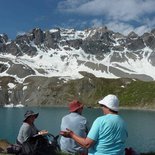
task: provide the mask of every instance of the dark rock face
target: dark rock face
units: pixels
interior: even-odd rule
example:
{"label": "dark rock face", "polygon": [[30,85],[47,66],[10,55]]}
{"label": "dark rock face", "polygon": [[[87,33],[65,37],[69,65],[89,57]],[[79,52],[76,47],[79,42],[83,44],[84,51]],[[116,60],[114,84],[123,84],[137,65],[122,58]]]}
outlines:
{"label": "dark rock face", "polygon": [[7,73],[11,75],[15,75],[20,78],[23,78],[29,75],[35,75],[35,73],[30,67],[22,65],[23,64],[13,64],[7,71]]}
{"label": "dark rock face", "polygon": [[100,54],[102,55],[103,53],[110,52],[109,46],[105,45],[102,41],[98,40],[94,41],[92,40],[88,40],[90,41],[85,40],[84,42],[83,40],[82,49],[87,53],[96,55],[97,53],[97,55]]}
{"label": "dark rock face", "polygon": [[10,53],[15,56],[21,56],[22,54],[21,50],[19,48],[16,44],[15,42],[11,42],[11,43],[6,45],[6,51],[4,52],[9,53]]}
{"label": "dark rock face", "polygon": [[5,34],[1,35],[0,36],[0,45],[3,44],[4,44],[8,42],[8,36]]}
{"label": "dark rock face", "polygon": [[138,35],[134,32],[130,32],[127,37],[131,39],[137,39],[138,37]]}
{"label": "dark rock face", "polygon": [[[76,96],[78,96],[85,101],[85,96],[89,96],[88,102],[92,102],[94,96],[92,95],[96,89],[96,84],[99,85],[98,83],[92,83],[87,79],[96,79],[95,76],[81,71],[80,74],[84,76],[84,79],[75,81],[70,81],[66,84],[63,79],[42,77],[35,76],[37,72],[44,76],[47,72],[48,68],[51,72],[54,71],[59,72],[57,66],[60,65],[55,63],[53,68],[47,67],[46,71],[38,62],[38,68],[32,68],[26,64],[21,62],[19,58],[21,56],[25,60],[24,56],[28,56],[32,58],[36,58],[41,50],[41,54],[37,60],[44,59],[44,52],[46,55],[50,51],[50,58],[60,54],[61,52],[60,59],[67,69],[69,65],[70,55],[78,65],[82,65],[81,64],[91,70],[99,71],[106,74],[111,73],[117,77],[130,78],[135,78],[146,81],[154,81],[152,77],[142,74],[136,74],[133,69],[126,68],[118,64],[126,62],[129,64],[136,60],[141,61],[145,55],[152,66],[155,66],[155,28],[150,33],[146,33],[139,37],[136,33],[132,32],[127,36],[108,30],[107,27],[88,29],[82,32],[78,32],[73,29],[69,30],[57,28],[53,30],[49,30],[43,31],[38,28],[33,29],[32,31],[16,37],[16,39],[11,41],[6,34],[0,35],[0,53],[2,56],[0,59],[0,73],[6,73],[10,75],[10,77],[2,77],[0,83],[1,88],[0,93],[1,100],[0,105],[8,104],[12,103],[17,104],[21,103],[25,105],[46,105],[59,104],[63,102],[66,104]],[[101,62],[107,54],[109,58],[108,64],[115,64],[112,66],[108,65]],[[25,79],[24,83],[18,83],[12,76],[16,77],[20,79]],[[14,55],[14,59],[10,59],[3,56],[9,54]],[[16,86],[13,88],[9,87],[8,83],[12,83]],[[77,59],[81,56],[84,59]],[[87,55],[81,54],[83,51]],[[32,59],[30,64],[34,64]],[[80,91],[81,96],[77,95]],[[65,50],[66,54],[62,54]],[[79,54],[76,52],[80,51]]]}
{"label": "dark rock face", "polygon": [[[84,77],[81,79],[66,81],[64,79],[57,77],[53,77],[49,78],[45,77],[36,77],[34,76],[26,78],[24,82],[22,83],[17,82],[14,78],[10,77],[1,77],[0,80],[0,106],[7,105],[13,103],[14,105],[21,104],[28,106],[68,106],[69,102],[75,99],[81,100],[85,105],[86,107],[97,106],[97,101],[104,96],[111,92],[118,95],[122,100],[128,95],[128,100],[126,100],[130,106],[131,101],[135,106],[135,101],[143,106],[148,104],[148,91],[155,89],[154,82],[150,83],[146,82],[142,83],[138,80],[133,80],[128,78],[116,79],[111,79],[97,78],[94,76],[85,72],[80,72]],[[154,95],[153,92],[149,92],[149,94],[153,94],[151,101],[154,105]],[[141,90],[141,84],[147,86],[148,89],[145,89]],[[137,101],[135,94],[139,96]],[[116,74],[122,74],[118,73],[116,70]],[[123,104],[127,104],[124,101]],[[140,97],[140,92],[142,94]],[[133,100],[133,95],[135,99]],[[113,69],[115,68],[111,68],[111,70]],[[129,97],[131,94],[131,98]]]}
{"label": "dark rock face", "polygon": [[[93,55],[97,60],[102,61],[106,55],[110,54],[110,63],[121,62],[127,62],[128,60],[127,58],[131,59],[135,61],[137,60],[141,60],[143,57],[148,55],[148,58],[153,67],[155,63],[154,59],[155,41],[155,28],[150,33],[146,33],[141,36],[139,36],[134,32],[129,33],[127,37],[119,33],[114,33],[116,32],[111,31],[106,27],[102,27],[100,28],[87,29],[84,31],[77,31],[73,29],[63,29],[57,28],[50,30],[43,31],[39,28],[32,29],[32,31],[16,37],[16,39],[12,41],[9,40],[6,34],[0,35],[0,53],[5,55],[10,54],[16,57],[15,62],[17,58],[17,63],[10,60],[7,61],[11,67],[9,69],[7,65],[1,65],[0,69],[1,73],[5,71],[11,75],[17,75],[17,77],[22,78],[26,76],[35,75],[35,71],[29,67],[25,65],[18,62],[18,57],[27,55],[32,58],[38,55],[41,50],[42,54],[38,56],[41,60],[44,56],[44,52],[45,54],[51,51],[56,51],[49,56],[52,57],[56,55],[60,52],[64,50],[74,52],[74,50],[78,50],[82,49],[88,56],[84,56],[87,60],[85,61],[77,59],[79,58],[81,53],[71,54],[70,55],[77,60],[78,65],[82,64],[89,68],[93,70],[107,67],[103,64],[97,63],[91,61],[90,55]],[[66,66],[69,64],[69,55],[62,54],[60,57],[63,62],[64,62]],[[40,68],[36,68],[37,72],[43,75],[47,73],[44,69]],[[50,70],[58,70],[56,68]],[[151,50],[151,52],[144,49]],[[104,65],[106,67],[100,67]],[[101,71],[104,72],[103,68]],[[114,75],[119,75],[118,73]],[[129,75],[125,74],[127,77]]]}
{"label": "dark rock face", "polygon": [[151,48],[151,49],[155,49],[155,38],[153,34],[145,33],[142,37],[146,45],[147,46]]}
{"label": "dark rock face", "polygon": [[8,67],[6,65],[2,64],[0,64],[0,73],[2,73],[7,70]]}
{"label": "dark rock face", "polygon": [[129,40],[127,46],[128,49],[132,51],[135,51],[143,49],[145,46],[143,40],[140,38],[139,38],[135,40]]}
{"label": "dark rock face", "polygon": [[63,46],[68,45],[70,47],[74,47],[72,48],[79,49],[80,48],[83,42],[82,39],[77,39],[75,40],[68,40],[64,42],[61,42],[61,46],[62,44]]}
{"label": "dark rock face", "polygon": [[46,47],[54,49],[58,48],[58,44],[57,46],[58,43],[58,40],[61,38],[60,33],[60,31],[55,32],[51,33],[48,31],[46,31],[45,34],[45,41],[44,42],[45,46],[48,46]]}
{"label": "dark rock face", "polygon": [[33,35],[33,39],[35,44],[38,45],[42,44],[44,40],[44,34],[42,30],[40,29],[33,29],[32,33]]}
{"label": "dark rock face", "polygon": [[30,44],[30,41],[32,41],[31,37],[28,35],[25,34],[21,36],[17,36],[15,40],[16,43],[20,45],[21,44],[26,44],[24,43]]}
{"label": "dark rock face", "polygon": [[10,103],[9,98],[9,94],[10,94],[8,86],[8,83],[16,83],[14,78],[10,77],[1,77],[0,80],[0,89],[1,87],[0,92],[0,98],[1,98],[0,102],[0,106],[4,105],[5,104],[9,104]]}
{"label": "dark rock face", "polygon": [[[136,51],[141,50],[146,47],[146,46],[151,48],[153,51],[155,48],[155,38],[154,36],[155,30],[153,30],[149,33],[146,33],[139,37],[136,33],[132,32],[127,36],[123,36],[122,34],[118,33],[116,33],[107,29],[107,27],[101,27],[103,28],[89,29],[85,30],[85,33],[89,33],[88,34],[86,38],[83,34],[79,34],[80,39],[78,38],[67,38],[68,35],[74,36],[76,32],[77,31],[73,30],[71,32],[57,28],[53,31],[48,31],[50,30],[45,31],[45,32],[38,28],[32,30],[32,32],[26,33],[23,35],[17,36],[15,40],[10,42],[8,42],[8,38],[6,34],[0,35],[0,53],[11,53],[12,55],[19,56],[25,54],[32,56],[36,55],[37,53],[37,47],[40,49],[45,51],[49,49],[59,49],[59,45],[63,46],[67,46],[69,50],[70,48],[71,47],[77,49],[78,49],[82,48],[86,53],[91,54],[103,55],[103,54],[112,51],[110,50],[122,51],[126,48],[130,51]],[[116,43],[117,40],[117,45]]]}
{"label": "dark rock face", "polygon": [[[72,80],[67,82],[63,79],[59,80],[61,79],[54,77],[50,78],[44,77],[27,77],[23,83],[17,83],[15,79],[10,77],[0,78],[0,95],[1,99],[0,102],[0,106],[7,104],[13,103],[14,105],[18,104],[22,104],[26,106],[39,106],[66,105],[71,101],[77,97],[77,99],[81,100],[85,103],[90,104],[96,103],[96,95],[95,95],[101,85],[100,84],[102,80],[98,79],[94,76],[83,72],[84,78],[76,80]],[[14,86],[13,88],[9,87],[10,84]]]}
{"label": "dark rock face", "polygon": [[115,41],[112,36],[113,32],[106,29],[108,28],[100,28],[102,29],[98,29],[95,31],[96,30],[91,30],[89,36],[84,40],[83,40],[82,44],[82,48],[86,53],[103,55],[105,53],[110,52],[111,47],[113,47],[113,45],[115,42]]}

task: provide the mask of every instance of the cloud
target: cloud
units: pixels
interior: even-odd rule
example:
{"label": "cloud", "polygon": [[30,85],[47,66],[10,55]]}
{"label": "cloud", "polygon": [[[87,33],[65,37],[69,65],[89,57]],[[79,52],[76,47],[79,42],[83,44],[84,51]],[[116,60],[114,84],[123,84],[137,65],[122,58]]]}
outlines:
{"label": "cloud", "polygon": [[75,13],[83,15],[96,16],[103,16],[108,19],[111,20],[119,20],[124,21],[133,20],[137,20],[145,14],[145,15],[153,13],[155,13],[155,8],[154,10],[155,2],[154,0],[117,0],[117,3],[116,0],[64,0],[66,1],[61,1],[58,5],[58,9],[65,12]]}
{"label": "cloud", "polygon": [[85,17],[85,24],[89,25],[93,27],[106,26],[110,29],[114,31],[122,33],[126,35],[132,31],[136,32],[139,36],[146,32],[150,31],[151,28],[155,26],[155,10],[154,8],[155,4],[155,0],[103,0],[62,0],[58,5],[58,7],[59,11],[69,13],[67,14],[75,15],[75,19],[77,14],[78,17]]}
{"label": "cloud", "polygon": [[93,19],[91,22],[91,26],[94,27],[100,27],[104,25],[103,20],[99,19]]}
{"label": "cloud", "polygon": [[19,31],[18,33],[17,31],[17,36],[22,36],[26,34],[27,33],[23,31]]}
{"label": "cloud", "polygon": [[150,28],[146,25],[139,26],[135,28],[135,27],[127,23],[115,22],[110,22],[105,25],[109,28],[108,29],[115,31],[113,32],[119,32],[125,35],[127,35],[131,32],[133,31],[139,35],[141,35],[145,33],[145,32],[149,32],[150,30]]}
{"label": "cloud", "polygon": [[60,11],[69,12],[74,12],[76,8],[79,8],[83,5],[88,3],[90,1],[88,0],[65,0],[58,3],[58,8]]}
{"label": "cloud", "polygon": [[85,25],[90,25],[92,27],[101,27],[105,26],[109,28],[107,29],[114,31],[114,32],[118,32],[126,36],[127,35],[131,32],[133,31],[139,35],[141,35],[145,33],[146,32],[147,32],[151,31],[150,27],[147,25],[143,25],[136,27],[135,27],[132,25],[127,23],[115,21],[113,21],[105,23],[105,21],[101,19],[94,19],[90,21],[88,22],[89,21],[82,22],[84,23],[80,22],[80,25],[84,25],[82,26],[85,27]]}

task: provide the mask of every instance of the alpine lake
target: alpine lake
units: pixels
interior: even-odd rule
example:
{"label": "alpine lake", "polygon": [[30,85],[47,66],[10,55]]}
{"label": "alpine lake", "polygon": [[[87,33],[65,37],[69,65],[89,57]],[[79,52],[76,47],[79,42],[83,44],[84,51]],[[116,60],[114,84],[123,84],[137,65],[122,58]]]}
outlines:
{"label": "alpine lake", "polygon": [[[15,143],[18,132],[24,118],[24,113],[25,115],[26,110],[32,110],[37,113],[38,111],[39,115],[38,118],[34,121],[38,129],[45,129],[55,136],[59,134],[60,129],[61,119],[64,115],[68,114],[68,108],[64,107],[35,107],[13,108],[2,108],[1,106],[0,111],[0,139],[5,139],[11,143]],[[121,115],[126,122],[128,127],[128,137],[127,142],[125,146],[134,148],[137,152],[155,152],[155,111],[139,110],[125,110],[125,109],[119,111],[119,115]],[[99,108],[84,108],[83,114],[82,115],[86,117],[89,123],[90,128],[95,119],[99,116],[103,115],[102,110]]]}

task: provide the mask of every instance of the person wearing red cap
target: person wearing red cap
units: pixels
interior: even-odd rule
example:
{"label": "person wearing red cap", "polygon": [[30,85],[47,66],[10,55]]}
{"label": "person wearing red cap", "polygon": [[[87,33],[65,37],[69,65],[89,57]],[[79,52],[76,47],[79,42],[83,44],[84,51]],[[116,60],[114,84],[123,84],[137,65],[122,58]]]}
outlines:
{"label": "person wearing red cap", "polygon": [[118,97],[112,94],[110,94],[106,96],[103,99],[98,102],[101,106],[104,115],[99,117],[94,121],[90,130],[86,138],[81,137],[76,134],[73,129],[68,128],[67,131],[60,131],[60,135],[71,138],[73,139],[83,147],[85,148],[89,148],[88,155],[124,155],[125,153],[125,143],[128,136],[128,134],[125,121],[118,115],[119,107],[119,102]]}
{"label": "person wearing red cap", "polygon": [[[86,118],[81,115],[83,110],[83,104],[77,100],[73,100],[69,105],[69,111],[70,113],[63,117],[61,123],[61,130],[65,131],[66,129],[67,128],[68,128],[74,131],[77,135],[85,138],[87,135],[88,131],[87,122]],[[62,136],[60,140],[60,144],[61,150],[62,151],[69,154],[73,154],[86,155],[88,150],[82,147],[76,142],[72,139],[70,138],[66,138]]]}

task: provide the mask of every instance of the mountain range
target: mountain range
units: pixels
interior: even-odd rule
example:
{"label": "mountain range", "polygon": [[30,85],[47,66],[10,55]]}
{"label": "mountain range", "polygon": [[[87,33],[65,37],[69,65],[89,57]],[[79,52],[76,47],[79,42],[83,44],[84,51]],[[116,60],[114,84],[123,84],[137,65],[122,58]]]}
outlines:
{"label": "mountain range", "polygon": [[149,33],[145,33],[141,36],[138,36],[136,33],[132,32],[126,36],[112,31],[107,29],[107,27],[101,27],[99,28],[87,29],[83,31],[79,31],[72,29],[63,29],[57,28],[45,31],[38,28],[33,29],[32,31],[16,37],[15,40],[10,40],[6,34],[0,34],[0,70],[1,76],[10,76],[14,77],[18,80],[22,80],[29,76],[42,76],[49,77],[60,76],[66,77],[70,79],[75,79],[83,77],[79,72],[84,71],[92,74],[97,77],[112,78],[118,78],[123,77],[134,78],[146,81],[151,81],[155,79],[155,51],[154,53],[155,45],[155,29]]}
{"label": "mountain range", "polygon": [[[134,32],[129,33],[127,36],[110,30],[106,27],[100,27],[98,28],[91,28],[79,31],[80,30],[71,29],[55,28],[44,31],[39,28],[36,28],[31,31],[18,36],[13,40],[8,38],[7,34],[0,34],[0,74],[1,78],[0,85],[1,97],[4,98],[0,103],[1,105],[13,103],[23,104],[30,99],[21,100],[23,97],[23,92],[26,88],[25,84],[28,79],[38,79],[38,83],[40,81],[45,82],[39,79],[58,79],[64,83],[71,80],[81,79],[87,75],[98,78],[115,79],[124,78],[137,79],[143,81],[155,81],[155,29],[140,36]],[[18,89],[23,91],[19,93],[11,92],[17,88],[18,83]]]}

